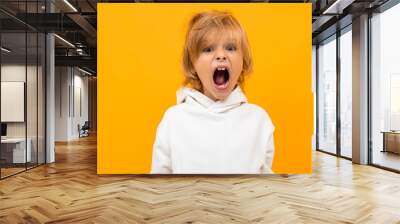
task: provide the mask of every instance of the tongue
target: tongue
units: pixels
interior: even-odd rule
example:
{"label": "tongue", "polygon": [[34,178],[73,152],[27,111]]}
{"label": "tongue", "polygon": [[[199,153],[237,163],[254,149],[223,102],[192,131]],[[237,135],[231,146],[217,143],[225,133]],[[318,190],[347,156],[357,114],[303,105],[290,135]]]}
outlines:
{"label": "tongue", "polygon": [[219,72],[216,77],[215,82],[217,85],[221,85],[224,84],[225,80],[224,76],[222,72]]}

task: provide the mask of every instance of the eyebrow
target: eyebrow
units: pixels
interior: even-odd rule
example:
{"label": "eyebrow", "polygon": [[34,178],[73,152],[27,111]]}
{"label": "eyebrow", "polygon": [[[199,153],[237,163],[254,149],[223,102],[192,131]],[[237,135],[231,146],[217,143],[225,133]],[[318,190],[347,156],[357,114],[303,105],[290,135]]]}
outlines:
{"label": "eyebrow", "polygon": [[[201,38],[198,43],[196,52],[201,52],[204,48],[209,47],[213,47],[211,46],[215,45],[215,35],[217,35],[217,32],[213,31],[216,33],[208,33]],[[224,43],[224,46],[229,45],[234,45],[235,47],[239,47],[240,45],[241,40],[236,36],[238,35],[231,35],[233,34],[232,32],[226,37],[226,43]],[[226,36],[226,33],[225,34]]]}
{"label": "eyebrow", "polygon": [[[204,39],[200,41],[200,44],[201,46],[206,45],[212,45],[215,41],[210,40],[210,38],[204,38]],[[225,41],[225,43],[230,44],[239,44],[240,42],[241,41],[237,39],[239,38],[229,38],[229,39]]]}
{"label": "eyebrow", "polygon": [[236,41],[237,42],[231,41],[228,42],[224,45],[238,45],[238,42]]}

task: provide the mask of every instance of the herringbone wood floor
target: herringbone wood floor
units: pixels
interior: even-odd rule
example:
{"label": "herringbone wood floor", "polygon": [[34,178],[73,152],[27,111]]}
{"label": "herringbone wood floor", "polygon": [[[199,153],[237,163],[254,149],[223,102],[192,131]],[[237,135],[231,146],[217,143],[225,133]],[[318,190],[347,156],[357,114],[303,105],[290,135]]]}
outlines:
{"label": "herringbone wood floor", "polygon": [[58,144],[56,150],[56,163],[40,167],[4,180],[0,181],[0,223],[173,223],[382,223],[400,223],[400,175],[372,167],[355,165],[348,161],[318,152],[314,154],[314,171],[312,175],[268,176],[209,176],[161,177],[120,175],[112,176],[96,176],[96,138],[90,137],[67,144]]}

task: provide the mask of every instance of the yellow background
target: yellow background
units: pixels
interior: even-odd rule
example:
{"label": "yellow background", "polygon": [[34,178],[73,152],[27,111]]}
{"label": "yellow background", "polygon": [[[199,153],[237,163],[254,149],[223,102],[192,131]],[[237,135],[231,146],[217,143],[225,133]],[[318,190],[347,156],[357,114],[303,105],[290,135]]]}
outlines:
{"label": "yellow background", "polygon": [[248,35],[254,59],[254,71],[246,82],[245,91],[249,101],[265,108],[270,115],[275,126],[275,156],[272,169],[277,173],[311,173],[311,142],[313,127],[313,104],[311,72],[311,4],[226,3],[161,3],[99,3],[98,8],[98,160],[97,170],[99,174],[136,174],[149,173],[151,166],[152,146],[155,138],[156,128],[166,109],[176,103],[175,94],[183,79],[181,61],[184,38],[189,20],[194,13],[213,9],[231,12],[242,24]]}

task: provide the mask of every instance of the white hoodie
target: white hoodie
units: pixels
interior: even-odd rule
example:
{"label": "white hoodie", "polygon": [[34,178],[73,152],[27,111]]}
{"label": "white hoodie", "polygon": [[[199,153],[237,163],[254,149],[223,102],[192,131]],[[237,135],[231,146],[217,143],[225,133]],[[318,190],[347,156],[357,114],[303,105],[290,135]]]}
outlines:
{"label": "white hoodie", "polygon": [[223,101],[214,101],[196,90],[184,87],[177,92],[177,105],[173,106],[166,111],[157,129],[156,139],[153,148],[152,168],[151,173],[158,174],[164,173],[189,174],[241,174],[272,173],[271,169],[274,152],[274,144],[273,137],[274,127],[268,114],[259,106],[247,103],[247,99],[239,86]]}

